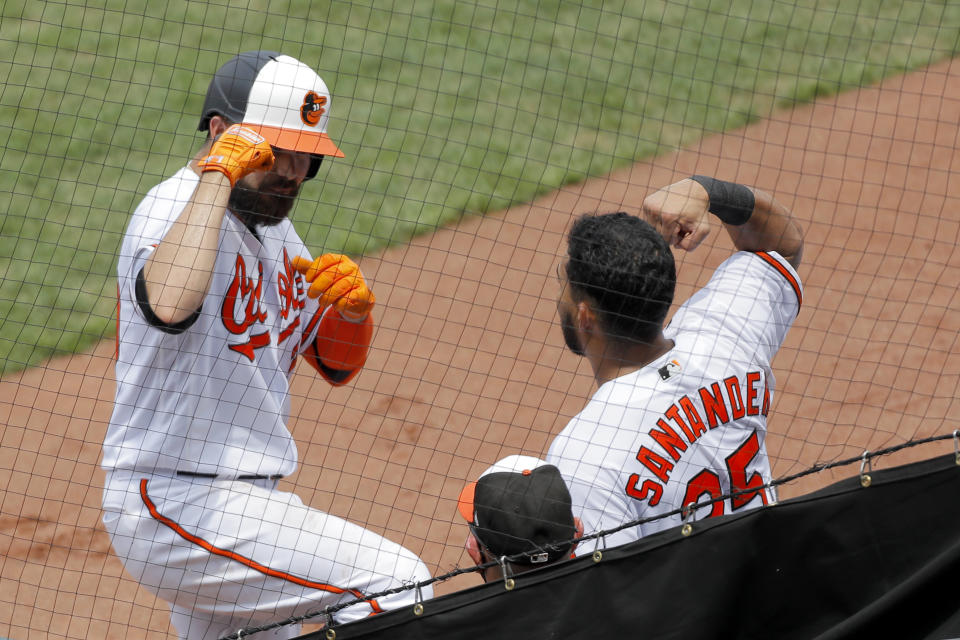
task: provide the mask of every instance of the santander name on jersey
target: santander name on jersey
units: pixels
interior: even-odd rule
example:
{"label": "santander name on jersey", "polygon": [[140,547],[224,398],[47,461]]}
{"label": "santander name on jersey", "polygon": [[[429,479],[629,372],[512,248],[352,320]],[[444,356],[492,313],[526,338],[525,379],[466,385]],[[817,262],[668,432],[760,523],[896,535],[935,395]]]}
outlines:
{"label": "santander name on jersey", "polygon": [[146,261],[186,205],[200,179],[187,167],[151,190],[134,213],[123,241],[118,264],[118,350],[116,403],[104,445],[103,468],[262,475],[288,475],[296,469],[296,445],[286,426],[289,413],[289,380],[300,352],[314,338],[320,317],[316,301],[307,297],[304,278],[291,266],[294,255],[310,256],[289,220],[272,227],[260,227],[256,236],[232,215],[225,215],[220,232],[220,246],[208,294],[197,316],[181,331],[155,326],[137,300],[137,277]]}
{"label": "santander name on jersey", "polygon": [[[650,506],[658,505],[663,495],[663,487],[669,483],[672,472],[690,446],[697,444],[701,437],[710,430],[748,416],[768,416],[770,404],[770,390],[762,371],[751,371],[746,374],[746,388],[742,389],[737,375],[699,387],[691,396],[685,395],[672,404],[656,421],[656,425],[645,433],[655,445],[640,445],[635,458],[656,478],[642,480],[639,473],[632,473],[625,488],[627,495],[638,500],[646,500]],[[717,476],[704,474],[700,481],[690,486],[696,492],[683,502],[697,501],[701,494],[721,495],[720,483],[716,480]],[[734,497],[735,504],[747,504],[756,494],[767,504],[767,495],[754,491]],[[739,485],[744,489],[764,484],[759,474],[755,473]],[[755,430],[743,453],[758,453],[759,441]],[[712,515],[719,515],[723,509],[723,503],[713,503]],[[682,368],[675,359],[660,370],[673,366],[677,372]],[[738,472],[732,470],[731,477]]]}
{"label": "santander name on jersey", "polygon": [[[764,442],[775,382],[770,364],[798,313],[802,298],[801,284],[795,270],[778,254],[738,252],[721,265],[709,282],[680,307],[663,334],[674,341],[674,348],[645,367],[605,383],[551,444],[547,459],[560,468],[571,489],[575,512],[579,510],[586,534],[611,529],[635,520],[655,518],[638,526],[627,528],[607,536],[602,544],[617,545],[681,523],[680,515],[656,518],[690,503],[697,503],[696,518],[712,516],[769,503],[776,498],[772,491],[759,488],[772,479]],[[600,544],[585,544],[577,553],[587,553]],[[734,497],[718,501],[712,499],[732,492]]]}

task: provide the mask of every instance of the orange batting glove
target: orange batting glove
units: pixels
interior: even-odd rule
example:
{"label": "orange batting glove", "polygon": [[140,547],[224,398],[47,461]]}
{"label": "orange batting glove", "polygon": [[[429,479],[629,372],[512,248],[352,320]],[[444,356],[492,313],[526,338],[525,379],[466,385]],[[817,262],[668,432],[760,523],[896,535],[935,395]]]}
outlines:
{"label": "orange batting glove", "polygon": [[268,170],[273,166],[274,156],[271,148],[266,139],[254,131],[234,123],[213,141],[209,154],[198,162],[202,172],[217,171],[227,175],[232,186],[246,175],[258,170]]}
{"label": "orange batting glove", "polygon": [[333,305],[343,318],[355,322],[359,322],[365,319],[375,304],[375,296],[366,283],[358,265],[345,255],[335,254],[325,254],[311,261],[299,256],[293,257],[293,266],[303,275],[310,284],[307,295],[317,299],[321,307]]}

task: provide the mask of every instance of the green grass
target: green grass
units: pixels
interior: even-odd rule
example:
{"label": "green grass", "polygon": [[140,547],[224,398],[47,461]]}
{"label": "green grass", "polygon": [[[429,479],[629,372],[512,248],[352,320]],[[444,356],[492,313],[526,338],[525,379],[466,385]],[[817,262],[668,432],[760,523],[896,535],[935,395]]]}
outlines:
{"label": "green grass", "polygon": [[560,186],[693,142],[704,134],[741,126],[784,106],[855,87],[956,54],[960,32],[960,3],[864,0],[692,0],[571,3],[554,0],[518,2],[515,12],[496,0],[466,0],[374,2],[249,1],[171,2],[124,1],[48,2],[5,0],[0,11],[0,206],[0,372],[8,373],[58,353],[73,352],[113,333],[115,298],[114,257],[131,210],[150,187],[182,166],[201,140],[195,129],[207,83],[218,66],[237,51],[276,48],[316,67],[333,90],[331,133],[348,157],[324,164],[319,179],[306,188],[293,216],[311,248],[365,254],[472,215],[501,209]]}

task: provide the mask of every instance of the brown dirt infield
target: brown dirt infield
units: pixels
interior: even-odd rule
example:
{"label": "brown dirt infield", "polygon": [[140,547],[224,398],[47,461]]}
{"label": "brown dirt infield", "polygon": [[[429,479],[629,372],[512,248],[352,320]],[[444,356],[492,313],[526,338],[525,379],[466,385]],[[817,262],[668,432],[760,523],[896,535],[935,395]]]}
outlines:
{"label": "brown dirt infield", "polygon": [[[823,100],[603,178],[559,190],[531,204],[464,223],[361,261],[379,297],[379,324],[369,365],[349,389],[327,389],[302,366],[294,387],[292,428],[300,444],[302,468],[283,483],[312,505],[364,524],[417,551],[437,575],[470,562],[461,547],[467,529],[456,515],[456,498],[464,482],[503,455],[518,452],[539,455],[594,388],[586,365],[564,350],[554,320],[555,266],[572,214],[595,210],[635,210],[646,192],[696,171],[763,187],[794,210],[805,226],[804,307],[774,365],[778,383],[771,415],[768,445],[776,476],[958,428],[960,365],[960,258],[955,250],[960,232],[960,154],[960,61],[947,61],[874,87]],[[15,638],[171,638],[166,607],[126,577],[100,525],[100,445],[110,414],[113,390],[113,341],[105,341],[89,353],[59,359],[0,382],[0,636]],[[695,253],[677,257],[682,301],[730,251],[729,239],[715,235]],[[858,472],[850,466],[802,479],[781,489],[781,499],[798,495]],[[950,453],[954,445],[947,441],[880,458],[874,468]],[[437,586],[440,594],[479,583],[470,574]]]}

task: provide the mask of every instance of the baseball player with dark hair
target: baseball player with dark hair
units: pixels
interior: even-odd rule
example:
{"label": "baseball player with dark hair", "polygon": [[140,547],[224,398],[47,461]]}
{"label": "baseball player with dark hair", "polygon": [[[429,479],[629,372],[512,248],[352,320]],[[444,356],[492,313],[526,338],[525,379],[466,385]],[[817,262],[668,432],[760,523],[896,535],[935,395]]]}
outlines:
{"label": "baseball player with dark hair", "polygon": [[501,460],[483,472],[477,480],[466,485],[461,492],[457,508],[470,527],[465,549],[478,567],[496,560],[497,564],[487,567],[480,573],[486,582],[507,577],[503,573],[519,574],[569,558],[576,546],[574,539],[582,533],[582,525],[572,512],[570,494],[557,468],[531,456],[513,455]]}
{"label": "baseball player with dark hair", "polygon": [[[374,297],[356,264],[344,255],[326,254],[313,259],[288,218],[303,182],[315,176],[324,156],[344,156],[326,133],[332,99],[322,79],[302,62],[274,51],[252,51],[235,56],[217,71],[209,87],[199,128],[209,137],[188,165],[148,192],[129,222],[118,262],[119,307],[116,403],[104,444],[104,521],[114,549],[126,568],[143,586],[169,603],[178,637],[206,640],[358,599],[364,601],[336,611],[334,618],[346,621],[414,603],[412,590],[376,599],[368,595],[431,577],[425,566],[412,552],[364,528],[306,506],[295,494],[278,490],[278,480],[296,471],[298,449],[287,427],[292,373],[301,357],[330,385],[347,384],[363,366],[372,334]],[[287,638],[297,635],[301,626],[292,624],[263,633],[264,637]],[[428,585],[420,597],[433,595]]]}
{"label": "baseball player with dark hair", "polygon": [[[790,212],[762,190],[698,175],[663,188],[643,200],[644,220],[624,213],[582,216],[570,229],[566,259],[559,271],[562,287],[557,309],[566,346],[590,362],[598,388],[588,404],[552,442],[546,460],[560,468],[572,494],[574,512],[582,518],[587,535],[687,507],[684,512],[627,528],[580,547],[581,552],[593,551],[597,546],[622,544],[681,523],[684,513],[691,520],[760,506],[775,501],[773,489],[762,487],[773,479],[763,441],[775,384],[771,364],[800,308],[803,293],[796,269],[802,255],[802,231]],[[679,307],[666,329],[662,328],[673,299],[676,277],[671,246],[691,252],[709,235],[712,214],[721,221],[737,251],[717,268],[709,282]]]}

